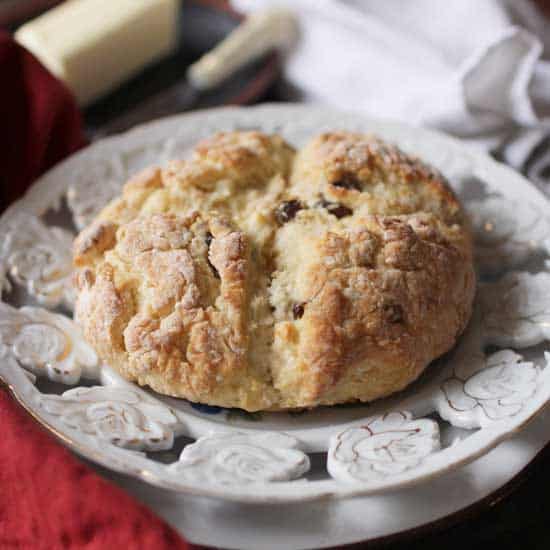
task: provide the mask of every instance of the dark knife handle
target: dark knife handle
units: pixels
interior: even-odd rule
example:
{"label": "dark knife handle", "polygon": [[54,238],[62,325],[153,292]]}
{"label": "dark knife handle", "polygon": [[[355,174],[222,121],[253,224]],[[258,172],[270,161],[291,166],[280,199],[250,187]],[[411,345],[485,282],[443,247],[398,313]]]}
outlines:
{"label": "dark knife handle", "polygon": [[137,125],[159,118],[175,114],[191,109],[194,105],[199,95],[197,91],[188,83],[186,79],[182,80],[149,98],[122,114],[117,116],[93,132],[88,136],[93,140],[109,135],[123,132]]}

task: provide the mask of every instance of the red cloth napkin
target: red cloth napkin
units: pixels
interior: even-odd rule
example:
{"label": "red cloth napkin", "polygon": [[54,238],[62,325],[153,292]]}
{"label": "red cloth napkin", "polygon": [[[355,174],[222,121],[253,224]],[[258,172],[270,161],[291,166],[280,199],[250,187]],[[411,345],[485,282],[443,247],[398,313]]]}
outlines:
{"label": "red cloth napkin", "polygon": [[[119,488],[102,478],[58,443],[12,400],[6,391],[0,389],[0,549],[14,548],[40,550],[71,548],[102,550],[114,548],[129,549],[179,550],[197,548],[183,541],[173,529]],[[0,188],[4,206],[21,194],[34,179],[59,160],[85,144],[80,115],[69,91],[6,33],[0,33]]]}
{"label": "red cloth napkin", "polygon": [[0,549],[53,550],[71,548],[92,550],[121,549],[181,550],[195,547],[183,541],[175,531],[118,487],[102,478],[58,443],[12,400],[6,391],[0,390]]}
{"label": "red cloth napkin", "polygon": [[27,51],[12,40],[9,34],[0,32],[0,187],[4,207],[24,192],[27,186],[43,172],[64,157],[81,147],[85,144],[80,115],[70,91],[54,77]]}

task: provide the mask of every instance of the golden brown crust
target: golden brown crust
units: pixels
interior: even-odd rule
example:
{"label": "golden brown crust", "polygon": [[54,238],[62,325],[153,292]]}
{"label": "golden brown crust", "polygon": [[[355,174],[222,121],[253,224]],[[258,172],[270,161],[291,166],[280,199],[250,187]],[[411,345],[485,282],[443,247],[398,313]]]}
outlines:
{"label": "golden brown crust", "polygon": [[461,206],[439,174],[391,146],[368,136],[339,132],[320,135],[297,154],[280,138],[251,131],[220,134],[199,144],[191,159],[141,173],[127,184],[122,192],[75,241],[76,285],[78,289],[77,316],[88,339],[103,358],[128,378],[162,393],[211,404],[256,410],[304,407],[358,400],[369,401],[406,387],[434,359],[451,348],[470,318],[475,285],[470,238]]}
{"label": "golden brown crust", "polygon": [[[459,231],[452,231],[428,213],[390,218],[375,216],[358,220],[358,229],[314,236],[310,243],[311,256],[302,255],[299,277],[307,282],[302,293],[289,299],[283,294],[292,266],[275,273],[272,290],[276,304],[291,301],[302,304],[300,320],[287,320],[279,324],[275,345],[280,357],[274,364],[274,385],[293,403],[320,400],[324,403],[334,403],[353,398],[369,400],[402,388],[418,375],[431,360],[451,348],[468,321],[475,282],[468,251],[469,244]],[[366,372],[379,366],[385,370],[375,382]],[[285,236],[281,235],[281,246],[285,246]],[[296,338],[289,326],[299,333]],[[281,318],[289,316],[281,311]]]}
{"label": "golden brown crust", "polygon": [[113,247],[116,241],[116,224],[109,221],[95,220],[93,223],[82,231],[75,240],[73,244],[73,255],[75,266],[85,265],[95,258],[98,259],[101,254],[107,250]]}
{"label": "golden brown crust", "polygon": [[416,158],[406,155],[397,148],[371,136],[344,132],[324,133],[308,144],[298,155],[293,174],[293,186],[300,195],[311,198],[321,195],[329,200],[340,202],[353,209],[359,209],[370,214],[398,215],[422,211],[435,213],[448,223],[463,223],[463,215],[461,207],[442,175]]}

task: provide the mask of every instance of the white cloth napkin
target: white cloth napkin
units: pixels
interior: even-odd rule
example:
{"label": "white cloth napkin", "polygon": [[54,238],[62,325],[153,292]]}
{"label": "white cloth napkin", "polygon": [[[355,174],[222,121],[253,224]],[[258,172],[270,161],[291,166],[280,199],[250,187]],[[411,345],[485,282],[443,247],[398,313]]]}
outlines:
{"label": "white cloth napkin", "polygon": [[286,65],[286,78],[299,90],[306,101],[322,102],[342,109],[359,110],[378,117],[391,118],[437,128],[488,147],[496,146],[515,129],[550,125],[550,62],[543,57],[550,52],[549,24],[528,0],[232,0],[236,8],[246,12],[274,5],[285,5],[297,14],[300,26],[300,40],[288,54]]}

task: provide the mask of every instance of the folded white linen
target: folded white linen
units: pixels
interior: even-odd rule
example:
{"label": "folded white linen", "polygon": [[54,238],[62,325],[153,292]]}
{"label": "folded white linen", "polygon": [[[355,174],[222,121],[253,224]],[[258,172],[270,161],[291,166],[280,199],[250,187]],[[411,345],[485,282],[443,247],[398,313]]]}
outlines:
{"label": "folded white linen", "polygon": [[550,61],[544,57],[550,53],[548,23],[528,0],[272,0],[232,0],[236,8],[246,12],[274,5],[285,5],[297,14],[300,26],[300,40],[288,53],[285,69],[287,78],[305,101],[323,102],[342,109],[357,110],[379,117],[398,119],[409,123],[434,127],[489,148],[494,147],[519,128],[539,128],[550,125]]}

